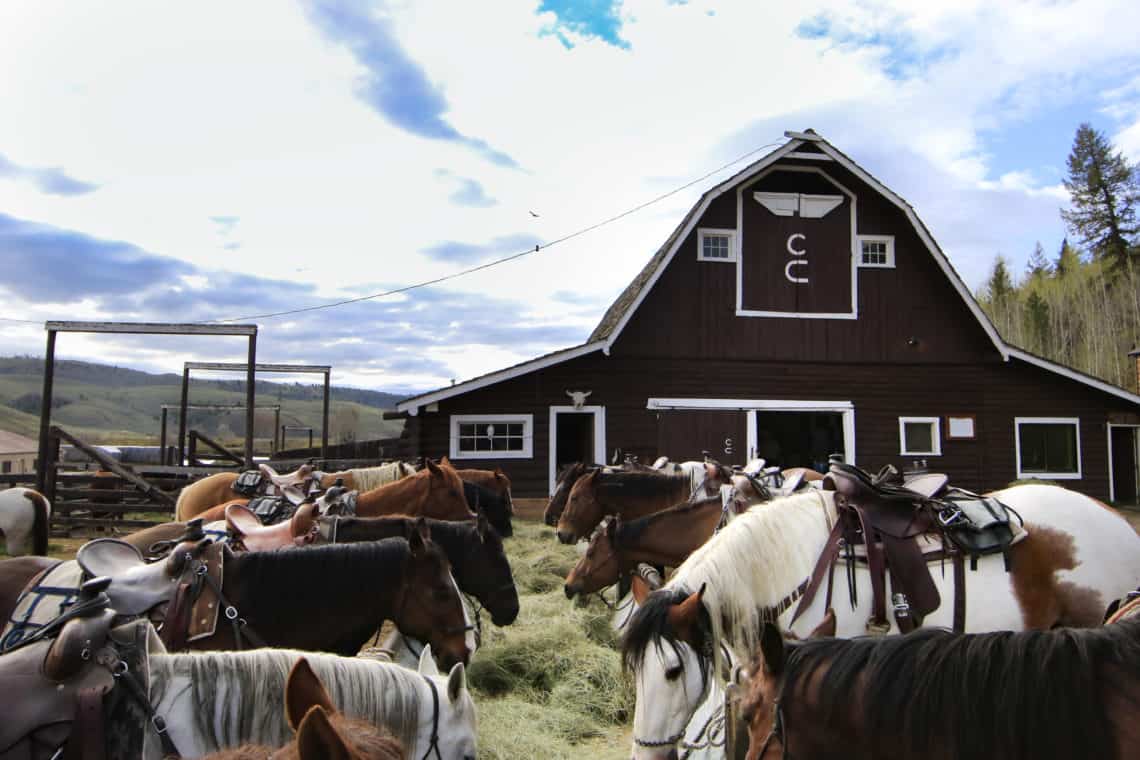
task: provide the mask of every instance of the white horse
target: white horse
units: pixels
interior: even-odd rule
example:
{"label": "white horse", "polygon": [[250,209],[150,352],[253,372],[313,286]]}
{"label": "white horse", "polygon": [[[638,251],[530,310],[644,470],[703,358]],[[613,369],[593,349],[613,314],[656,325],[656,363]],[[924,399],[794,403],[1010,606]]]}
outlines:
{"label": "white horse", "polygon": [[[342,714],[388,728],[403,744],[407,757],[470,758],[476,755],[475,706],[467,688],[464,665],[456,664],[447,676],[440,675],[427,647],[417,671],[370,660],[299,651],[261,649],[242,652],[216,652],[181,654],[152,654],[149,658],[150,699],[157,715],[164,717],[170,738],[184,757],[196,757],[228,747],[249,743],[279,746],[291,741],[293,733],[286,720],[284,701],[286,677],[297,660],[304,656]],[[148,728],[144,741],[143,758],[158,760],[164,756],[158,735]],[[439,739],[433,747],[433,735]]]}
{"label": "white horse", "polygon": [[[633,730],[635,759],[664,757],[676,748],[712,680],[724,682],[726,659],[748,662],[757,646],[763,619],[772,619],[783,629],[804,637],[826,614],[824,594],[820,593],[793,626],[798,590],[810,576],[837,517],[832,491],[810,491],[756,506],[733,521],[689,557],[662,590],[650,596],[629,625],[623,643],[623,657],[636,676],[637,699]],[[1011,549],[1012,571],[1007,573],[1000,554],[981,558],[975,571],[967,571],[965,629],[969,632],[1098,624],[1106,603],[1140,584],[1140,538],[1124,519],[1092,498],[1056,486],[1022,485],[992,494],[1024,517],[1030,535]],[[849,637],[865,633],[872,601],[869,572],[858,565],[854,573],[859,599],[853,610],[846,599],[834,605],[838,636]],[[923,621],[925,626],[952,626],[953,574],[931,573],[943,603]],[[844,567],[835,570],[837,593],[843,593]]]}
{"label": "white horse", "polygon": [[0,534],[5,536],[7,553],[12,556],[20,556],[28,553],[42,555],[47,553],[48,534],[51,509],[50,502],[41,494],[33,489],[21,487],[14,487],[0,491]]}

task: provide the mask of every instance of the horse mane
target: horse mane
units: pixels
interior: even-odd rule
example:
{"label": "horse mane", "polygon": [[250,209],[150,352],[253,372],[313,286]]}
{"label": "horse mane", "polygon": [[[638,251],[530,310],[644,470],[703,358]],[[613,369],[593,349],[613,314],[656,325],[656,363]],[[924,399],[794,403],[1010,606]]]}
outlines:
{"label": "horse mane", "polygon": [[706,508],[715,502],[718,508],[722,506],[722,498],[718,495],[693,502],[687,502],[643,517],[621,522],[618,529],[617,538],[617,546],[638,541],[644,533],[659,521],[673,519]]}
{"label": "horse mane", "polygon": [[404,474],[404,463],[400,461],[395,461],[372,467],[353,469],[348,470],[358,491],[364,492],[403,478]]}
{"label": "horse mane", "polygon": [[152,704],[159,705],[175,685],[174,678],[183,677],[189,685],[195,732],[214,749],[243,744],[253,738],[278,746],[291,742],[294,733],[287,723],[284,705],[286,678],[294,663],[303,656],[326,687],[334,703],[348,717],[363,718],[385,725],[405,747],[415,746],[419,729],[423,675],[402,667],[374,661],[318,653],[276,649],[261,649],[242,652],[207,652],[150,656],[149,661]]}
{"label": "horse mane", "polygon": [[[1108,711],[1111,703],[1135,706],[1140,700],[1140,620],[1091,629],[956,634],[937,629],[924,629],[905,636],[850,639],[821,639],[788,645],[781,704],[792,713],[809,692],[820,700],[820,723],[844,727],[855,719],[871,742],[873,755],[897,755],[899,740],[908,741],[913,753],[952,757],[998,757],[1015,760],[1085,757],[1110,758],[1115,756],[1114,728]],[[852,713],[852,705],[864,705],[861,713]]]}
{"label": "horse mane", "polygon": [[657,471],[642,471],[612,470],[603,472],[596,485],[597,497],[601,499],[608,495],[619,496],[623,498],[648,498],[670,494],[678,490],[683,485],[686,489],[691,485],[688,474],[680,475],[663,474]]}
{"label": "horse mane", "polygon": [[[633,615],[621,640],[621,653],[623,669],[636,674],[646,652],[651,645],[659,649],[665,645],[672,647],[683,670],[684,661],[679,652],[680,640],[668,619],[668,613],[671,607],[684,601],[690,594],[685,588],[664,588],[651,594]],[[708,611],[702,604],[690,634],[694,639],[693,648],[697,651],[702,687],[707,685],[715,647],[711,621]]]}
{"label": "horse mane", "polygon": [[[694,552],[676,571],[664,588],[688,594],[704,586],[702,605],[710,614],[712,642],[724,641],[742,660],[750,656],[759,643],[762,610],[776,605],[811,574],[835,514],[831,495],[823,491],[792,495],[755,506],[735,518]],[[718,674],[723,663],[721,647],[711,647]],[[636,615],[630,624],[630,633],[638,625],[639,619]]]}

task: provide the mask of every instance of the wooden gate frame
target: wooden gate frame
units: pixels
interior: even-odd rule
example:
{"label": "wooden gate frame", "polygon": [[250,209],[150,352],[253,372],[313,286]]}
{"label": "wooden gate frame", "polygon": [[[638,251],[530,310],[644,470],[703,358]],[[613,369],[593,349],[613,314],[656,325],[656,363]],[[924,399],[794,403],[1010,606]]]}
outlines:
{"label": "wooden gate frame", "polygon": [[323,391],[322,442],[321,459],[327,459],[329,421],[331,365],[256,364],[252,349],[248,363],[198,362],[185,362],[182,377],[178,446],[180,463],[184,460],[186,451],[186,412],[188,401],[190,374],[191,370],[223,372],[246,371],[249,385],[247,389],[247,412],[246,467],[252,467],[252,439],[254,392],[253,384],[254,368],[259,372],[291,374],[319,373],[324,375]]}
{"label": "wooden gate frame", "polygon": [[256,324],[217,325],[209,324],[175,323],[90,322],[76,321],[46,321],[47,340],[45,358],[36,481],[37,490],[43,491],[46,483],[49,451],[56,337],[59,332],[126,334],[161,334],[170,335],[248,337],[248,362],[245,366],[247,371],[246,433],[244,454],[246,467],[253,467],[253,448],[254,400],[256,357],[256,344],[258,329]]}
{"label": "wooden gate frame", "polygon": [[[181,412],[181,404],[161,404],[160,441],[160,465],[167,465],[168,413],[170,409],[177,409]],[[232,411],[244,409],[245,405],[237,404],[191,404],[186,407],[186,411],[202,410],[215,411]],[[275,432],[279,422],[281,405],[255,405],[255,411],[274,411],[275,417],[274,427]],[[276,453],[276,431],[273,438],[271,455]]]}

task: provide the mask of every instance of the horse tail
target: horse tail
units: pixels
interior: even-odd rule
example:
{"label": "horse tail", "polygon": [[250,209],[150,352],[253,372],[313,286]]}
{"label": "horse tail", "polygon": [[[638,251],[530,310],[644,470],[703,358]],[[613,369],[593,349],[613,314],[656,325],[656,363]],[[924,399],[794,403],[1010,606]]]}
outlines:
{"label": "horse tail", "polygon": [[46,556],[48,549],[50,506],[46,497],[36,491],[29,489],[24,492],[25,497],[31,502],[33,510],[32,540],[32,554]]}

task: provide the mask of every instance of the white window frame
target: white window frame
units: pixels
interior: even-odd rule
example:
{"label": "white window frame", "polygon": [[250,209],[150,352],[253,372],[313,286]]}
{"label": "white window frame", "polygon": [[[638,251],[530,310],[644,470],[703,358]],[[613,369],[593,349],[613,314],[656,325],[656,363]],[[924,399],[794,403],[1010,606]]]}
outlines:
{"label": "white window frame", "polygon": [[[1014,432],[1016,459],[1016,479],[1078,480],[1082,478],[1083,465],[1081,447],[1080,422],[1079,417],[1014,417]],[[1020,428],[1022,424],[1066,424],[1074,427],[1076,436],[1076,448],[1077,470],[1073,472],[1025,472],[1022,468],[1020,440]]]}
{"label": "white window frame", "polygon": [[[857,251],[858,255],[857,262],[858,267],[863,268],[895,268],[895,240],[894,236],[886,235],[857,235]],[[886,263],[865,263],[863,260],[863,242],[881,242],[886,244]]]}
{"label": "white window frame", "polygon": [[[708,228],[698,228],[697,235],[697,259],[700,261],[710,262],[733,263],[737,261],[736,229]],[[728,237],[729,249],[729,256],[725,258],[704,257],[704,239],[709,236]]]}
{"label": "white window frame", "polygon": [[[900,455],[941,456],[941,418],[936,416],[899,416],[899,425]],[[929,423],[932,427],[932,444],[933,450],[927,451],[913,451],[907,450],[905,428],[908,423]]]}
{"label": "white window frame", "polygon": [[[467,460],[528,459],[533,458],[533,443],[534,431],[533,414],[454,414],[450,416],[449,455],[450,460]],[[459,424],[464,423],[478,423],[481,422],[524,423],[523,434],[523,451],[497,451],[463,452],[459,451]]]}

